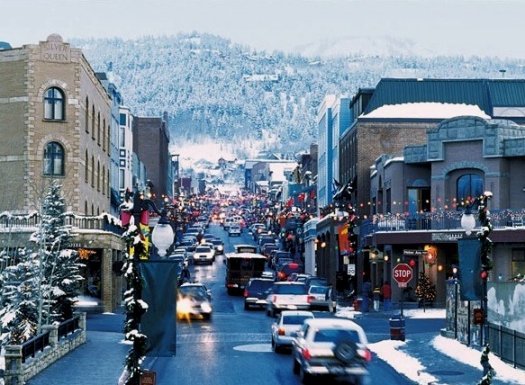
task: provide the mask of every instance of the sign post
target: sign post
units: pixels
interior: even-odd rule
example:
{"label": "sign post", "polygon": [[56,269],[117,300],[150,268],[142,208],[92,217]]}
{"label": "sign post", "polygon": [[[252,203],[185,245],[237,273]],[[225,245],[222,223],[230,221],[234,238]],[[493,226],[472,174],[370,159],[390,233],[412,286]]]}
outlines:
{"label": "sign post", "polygon": [[[403,288],[407,287],[407,284],[412,280],[413,276],[413,270],[408,264],[404,263],[399,263],[393,268],[393,272],[392,277],[397,283],[399,288]],[[404,296],[402,293],[400,304],[401,316],[403,316],[403,302]]]}

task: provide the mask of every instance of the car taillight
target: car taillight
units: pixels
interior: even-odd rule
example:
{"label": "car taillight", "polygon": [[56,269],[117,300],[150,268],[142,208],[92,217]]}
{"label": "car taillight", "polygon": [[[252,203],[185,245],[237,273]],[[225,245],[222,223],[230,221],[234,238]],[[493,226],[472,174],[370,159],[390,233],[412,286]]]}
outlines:
{"label": "car taillight", "polygon": [[245,289],[243,295],[244,297],[248,297],[249,294],[247,289]]}
{"label": "car taillight", "polygon": [[312,358],[311,354],[307,348],[303,348],[301,353],[304,359],[308,361]]}
{"label": "car taillight", "polygon": [[315,296],[309,295],[307,298],[307,302],[310,303],[315,300]]}
{"label": "car taillight", "polygon": [[279,328],[278,331],[278,335],[283,336],[286,334],[284,328]]}
{"label": "car taillight", "polygon": [[357,353],[367,362],[370,362],[372,358],[372,354],[370,350],[366,349],[358,349]]}

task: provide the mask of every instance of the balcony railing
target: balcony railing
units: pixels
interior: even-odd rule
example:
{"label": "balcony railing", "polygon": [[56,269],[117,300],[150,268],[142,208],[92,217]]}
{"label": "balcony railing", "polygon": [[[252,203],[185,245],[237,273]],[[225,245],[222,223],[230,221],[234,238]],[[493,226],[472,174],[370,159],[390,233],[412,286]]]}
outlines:
{"label": "balcony railing", "polygon": [[[121,235],[124,231],[120,224],[120,220],[108,214],[104,214],[97,216],[82,216],[71,213],[64,214],[64,225],[80,231],[85,230],[98,230],[105,231]],[[5,232],[24,232],[35,231],[41,222],[41,218],[39,214],[35,212],[28,214],[12,214],[8,212],[4,212],[0,214],[0,231]]]}
{"label": "balcony railing", "polygon": [[[361,230],[363,234],[369,234],[377,232],[407,231],[422,230],[456,230],[461,229],[461,217],[464,212],[457,210],[441,210],[433,212],[427,212],[412,214],[407,213],[397,214],[377,214],[362,222]],[[525,210],[516,210],[506,209],[490,211],[490,218],[494,229],[521,227],[525,228]],[[479,227],[479,222],[475,225]]]}

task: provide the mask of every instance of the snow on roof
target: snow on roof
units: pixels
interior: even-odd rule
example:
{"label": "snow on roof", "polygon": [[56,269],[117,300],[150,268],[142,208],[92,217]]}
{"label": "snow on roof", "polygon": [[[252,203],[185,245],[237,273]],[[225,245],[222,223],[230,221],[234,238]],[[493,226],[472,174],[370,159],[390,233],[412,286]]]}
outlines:
{"label": "snow on roof", "polygon": [[430,102],[422,102],[420,103],[407,103],[391,105],[384,105],[372,111],[368,114],[362,114],[361,117],[366,118],[410,118],[433,119],[447,119],[459,116],[474,116],[486,119],[491,119],[478,105],[457,104]]}
{"label": "snow on roof", "polygon": [[268,166],[269,171],[272,171],[272,176],[271,178],[272,182],[282,182],[286,180],[287,180],[285,173],[287,171],[291,172],[293,170],[297,167],[297,163],[295,162],[288,162],[284,163],[278,162],[280,163],[274,162],[270,162],[269,161]]}

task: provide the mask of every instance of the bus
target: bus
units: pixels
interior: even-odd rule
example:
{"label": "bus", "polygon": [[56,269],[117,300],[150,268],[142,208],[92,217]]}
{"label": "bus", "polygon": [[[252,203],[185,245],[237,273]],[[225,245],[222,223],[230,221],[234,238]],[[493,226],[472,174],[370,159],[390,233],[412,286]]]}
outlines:
{"label": "bus", "polygon": [[229,295],[242,292],[251,278],[260,277],[265,269],[266,257],[253,251],[252,249],[256,250],[256,248],[251,246],[237,245],[234,253],[227,253],[225,261],[226,267],[225,286]]}

